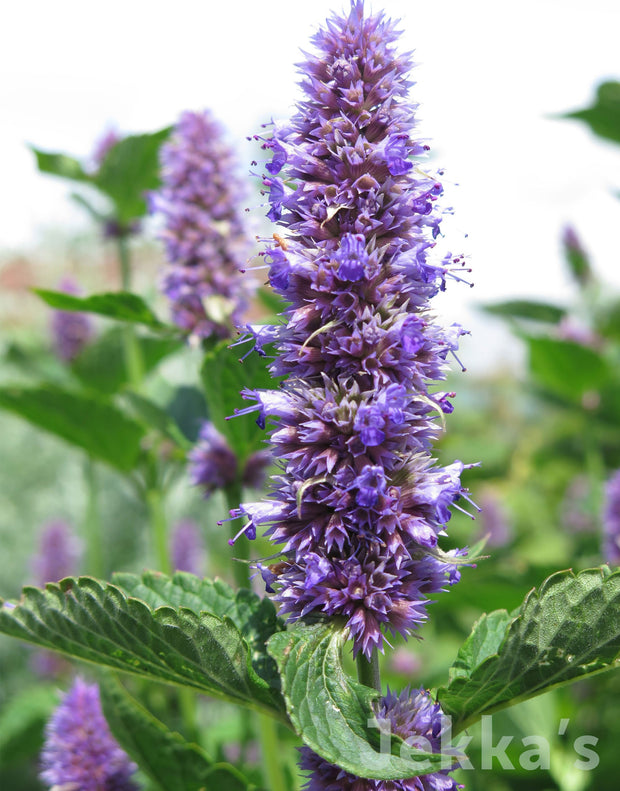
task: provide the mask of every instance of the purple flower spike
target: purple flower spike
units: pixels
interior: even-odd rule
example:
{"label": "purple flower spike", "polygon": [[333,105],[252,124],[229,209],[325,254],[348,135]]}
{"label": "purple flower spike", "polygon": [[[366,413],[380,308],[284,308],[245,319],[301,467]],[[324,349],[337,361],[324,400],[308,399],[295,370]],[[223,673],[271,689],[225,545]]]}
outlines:
{"label": "purple flower spike", "polygon": [[201,113],[185,112],[181,117],[170,140],[161,148],[162,186],[160,192],[150,195],[150,210],[163,216],[164,226],[160,236],[165,245],[168,262],[161,280],[162,291],[171,301],[173,320],[188,335],[206,338],[213,336],[223,338],[230,337],[234,326],[239,324],[250,292],[250,283],[241,276],[240,270],[245,266],[249,253],[247,238],[241,207],[243,191],[236,176],[233,152],[225,142],[223,130],[207,111]]}
{"label": "purple flower spike", "polygon": [[605,487],[605,498],[603,514],[603,530],[604,534],[603,547],[604,555],[606,562],[612,565],[620,565],[620,470],[617,470],[608,480]]}
{"label": "purple flower spike", "polygon": [[184,571],[199,576],[204,575],[204,546],[199,526],[191,520],[182,520],[175,525],[171,535],[171,557],[173,569],[177,571]]}
{"label": "purple flower spike", "polygon": [[289,124],[275,123],[262,148],[274,156],[262,183],[269,189],[270,217],[286,230],[265,252],[271,285],[288,303],[281,324],[249,330],[245,337],[261,352],[262,337],[274,345],[277,355],[269,370],[283,381],[277,389],[242,392],[255,405],[235,411],[237,415],[258,412],[258,426],[269,428],[274,457],[280,466],[265,504],[245,504],[232,516],[249,520],[236,536],[241,541],[262,529],[278,548],[278,563],[259,567],[283,614],[293,621],[309,614],[344,618],[357,655],[382,650],[388,633],[411,634],[426,620],[429,597],[458,581],[462,553],[442,554],[437,547],[456,501],[468,499],[460,479],[463,463],[437,467],[431,453],[453,394],[437,387],[446,375],[448,355],[454,356],[462,330],[456,325],[446,330],[435,324],[428,305],[463,259],[434,251],[442,214],[435,207],[442,186],[412,161],[427,148],[416,139],[414,109],[408,100],[410,59],[396,51],[397,27],[381,14],[365,17],[363,3],[355,0],[346,18],[335,17],[313,37],[318,52],[301,65],[303,98]]}
{"label": "purple flower spike", "polygon": [[31,564],[32,572],[37,585],[42,586],[49,582],[56,582],[77,572],[79,559],[81,554],[81,544],[67,523],[62,520],[55,520],[47,523],[41,531],[38,542],[37,554],[32,558]]}
{"label": "purple flower spike", "polygon": [[188,455],[188,470],[190,479],[193,485],[200,487],[205,497],[209,497],[214,490],[224,488],[236,480],[238,464],[236,457],[223,436],[216,430],[212,423],[206,421],[201,428],[198,442]]}
{"label": "purple flower spike", "polygon": [[[428,752],[441,752],[441,735],[446,730],[447,722],[439,706],[426,691],[405,689],[399,696],[389,692],[380,702],[377,708],[377,721],[382,729],[399,736],[410,746]],[[447,772],[457,768],[457,762],[451,767],[440,771],[402,780],[384,780],[361,779],[326,761],[304,746],[301,750],[301,768],[310,774],[303,791],[455,791],[459,787]]]}
{"label": "purple flower spike", "polygon": [[[94,332],[92,322],[87,314],[70,311],[58,311],[53,312],[50,326],[54,349],[57,355],[61,360],[68,363],[75,359],[92,338]],[[72,279],[65,278],[60,283],[59,290],[67,294],[76,296],[80,294],[80,290]]]}
{"label": "purple flower spike", "polygon": [[137,791],[138,787],[131,778],[137,768],[112,737],[102,712],[98,686],[77,678],[47,724],[45,741],[41,756],[42,771],[39,778],[50,788],[71,791]]}

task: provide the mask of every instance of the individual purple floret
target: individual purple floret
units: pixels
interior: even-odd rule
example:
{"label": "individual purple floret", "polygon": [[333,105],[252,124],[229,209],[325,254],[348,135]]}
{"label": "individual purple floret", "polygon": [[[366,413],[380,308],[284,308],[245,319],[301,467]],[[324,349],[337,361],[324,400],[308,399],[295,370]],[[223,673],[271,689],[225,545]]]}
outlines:
{"label": "individual purple floret", "polygon": [[205,497],[209,497],[215,489],[222,489],[236,481],[238,469],[238,460],[223,435],[217,431],[212,423],[207,421],[201,427],[198,441],[188,455],[188,470],[191,483],[201,489]]}
{"label": "individual purple floret", "polygon": [[[434,703],[429,693],[423,690],[405,690],[399,695],[389,692],[378,705],[377,719],[385,729],[407,741],[408,745],[426,752],[441,752],[441,736],[447,725],[439,704]],[[459,786],[447,773],[450,768],[436,772],[400,780],[376,780],[359,778],[326,761],[304,746],[301,750],[301,769],[311,773],[303,791],[455,791]]]}
{"label": "individual purple floret", "polygon": [[280,466],[268,502],[244,504],[230,515],[249,517],[241,533],[252,538],[262,526],[282,553],[275,566],[260,568],[283,613],[293,620],[309,614],[344,617],[353,641],[353,651],[369,657],[384,645],[386,631],[407,636],[425,621],[428,598],[458,580],[462,552],[443,553],[438,546],[454,503],[467,495],[460,482],[462,462],[438,467],[430,453],[454,394],[436,389],[464,331],[456,325],[442,330],[427,310],[430,298],[445,288],[446,278],[462,266],[462,259],[434,251],[442,214],[435,207],[442,185],[415,160],[427,147],[415,137],[414,107],[408,101],[410,57],[396,52],[397,27],[381,14],[365,17],[362,1],[354,0],[347,18],[334,17],[312,38],[318,52],[301,65],[303,97],[290,123],[274,125],[270,134],[260,139],[265,150],[273,154],[263,181],[271,206],[269,214],[285,230],[264,253],[271,285],[288,303],[282,325],[247,327],[247,337],[261,354],[263,343],[275,343],[277,355],[270,372],[285,379],[279,390],[245,390],[242,395],[254,404],[236,413],[258,412],[257,425],[270,427],[274,456]]}
{"label": "individual purple floret", "polygon": [[[91,339],[93,335],[93,325],[88,315],[83,313],[58,310],[53,312],[50,327],[54,349],[58,357],[65,362],[71,362]],[[59,290],[67,294],[76,296],[80,294],[80,290],[71,278],[65,278],[60,283]]]}
{"label": "individual purple floret", "polygon": [[44,746],[41,755],[41,766],[40,779],[50,788],[66,791],[137,791],[138,787],[131,778],[137,768],[115,741],[110,732],[101,708],[99,689],[96,684],[88,684],[78,676],[47,724]]}
{"label": "individual purple floret", "polygon": [[32,574],[37,585],[42,586],[49,582],[56,582],[77,572],[79,559],[81,554],[81,544],[73,532],[68,523],[62,520],[53,520],[44,525],[39,535],[37,551],[31,561]]}
{"label": "individual purple floret", "polygon": [[603,552],[606,562],[613,565],[620,565],[620,470],[616,470],[608,480],[605,487],[605,496],[603,514]]}
{"label": "individual purple floret", "polygon": [[242,219],[241,203],[243,192],[236,177],[233,152],[225,141],[223,130],[207,111],[183,113],[170,139],[161,149],[162,185],[160,191],[150,196],[151,210],[162,216],[164,226],[160,237],[165,245],[168,263],[163,273],[161,289],[171,302],[173,320],[188,335],[204,338],[215,336],[222,338],[230,337],[246,306],[250,283],[239,275],[247,260],[249,253],[247,232]]}
{"label": "individual purple floret", "polygon": [[175,525],[171,535],[171,556],[172,566],[175,571],[184,571],[199,576],[204,575],[204,545],[199,526],[193,520],[182,520]]}

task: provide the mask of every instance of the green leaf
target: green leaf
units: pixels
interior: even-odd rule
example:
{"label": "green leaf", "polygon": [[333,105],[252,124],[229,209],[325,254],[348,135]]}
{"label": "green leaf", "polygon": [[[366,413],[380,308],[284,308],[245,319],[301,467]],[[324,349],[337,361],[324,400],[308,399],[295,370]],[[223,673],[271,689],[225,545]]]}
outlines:
{"label": "green leaf", "polygon": [[155,315],[141,297],[129,292],[113,292],[98,294],[82,297],[68,294],[63,292],[41,289],[32,289],[47,305],[58,310],[92,313],[121,321],[140,324],[155,330],[160,330],[167,327]]}
{"label": "green leaf", "polygon": [[142,423],[147,431],[154,430],[183,450],[188,452],[192,447],[192,443],[188,441],[170,414],[156,403],[136,392],[128,390],[123,393],[120,399],[124,407],[126,405],[130,414],[138,421]]}
{"label": "green leaf", "polygon": [[107,675],[100,687],[103,712],[114,736],[120,745],[162,791],[240,791],[246,791],[253,787],[232,765],[213,762],[198,745],[186,742],[181,735],[171,731],[144,708],[117,682]]}
{"label": "green leaf", "polygon": [[109,402],[93,395],[72,392],[52,385],[42,385],[38,387],[7,386],[0,389],[0,407],[20,416],[35,425],[86,451],[89,455],[123,472],[128,472],[136,466],[141,454],[141,441],[145,434],[144,427],[128,417]]}
{"label": "green leaf", "polygon": [[229,618],[219,618],[207,612],[197,613],[183,607],[164,606],[153,609],[141,600],[126,596],[119,587],[87,577],[66,579],[46,586],[45,590],[29,587],[24,588],[21,600],[16,605],[0,606],[0,632],[73,657],[154,680],[189,687],[197,691],[266,712],[285,721],[284,706],[280,692],[257,674],[251,664],[251,652],[240,631]]}
{"label": "green leaf", "polygon": [[117,219],[124,224],[147,213],[145,193],[158,187],[160,183],[159,174],[159,148],[169,135],[172,128],[168,127],[156,132],[125,137],[113,146],[108,152],[99,170],[93,177],[92,182],[114,202]]}
{"label": "green leaf", "polygon": [[274,605],[269,599],[262,598],[247,589],[235,590],[221,580],[202,579],[185,572],[178,572],[172,577],[149,571],[140,576],[123,573],[115,573],[113,581],[131,596],[142,600],[152,609],[166,605],[189,608],[195,612],[207,611],[221,618],[229,618],[246,640],[251,653],[252,665],[258,674],[274,688],[279,688],[279,677],[275,661],[266,653],[266,643],[273,634],[284,629],[284,623],[277,617]]}
{"label": "green leaf", "polygon": [[29,758],[38,753],[42,745],[44,725],[59,702],[58,691],[55,685],[39,684],[23,690],[8,701],[0,711],[0,766],[5,766]]}
{"label": "green leaf", "polygon": [[197,387],[186,385],[182,385],[176,388],[166,408],[184,434],[190,442],[195,443],[198,439],[201,426],[208,417],[206,402],[202,391]]}
{"label": "green leaf", "polygon": [[457,733],[477,721],[482,716],[542,693],[548,690],[616,667],[620,653],[620,572],[611,573],[607,567],[583,571],[576,575],[571,571],[555,573],[538,588],[529,593],[515,619],[500,610],[480,619],[457,657],[448,686],[439,690],[438,696],[444,712],[452,717],[453,732]]}
{"label": "green leaf", "polygon": [[510,300],[502,302],[482,306],[482,310],[490,314],[506,318],[510,318],[531,320],[546,323],[557,324],[566,314],[565,308],[548,303],[523,300]]}
{"label": "green leaf", "polygon": [[620,341],[620,300],[615,300],[604,307],[596,318],[596,329],[603,337],[611,339],[615,341]]}
{"label": "green leaf", "polygon": [[345,639],[343,630],[331,620],[310,625],[301,623],[286,632],[276,633],[269,641],[269,651],[278,663],[289,717],[296,731],[308,747],[325,759],[360,777],[390,780],[406,778],[438,770],[440,763],[446,769],[454,763],[454,756],[426,753],[410,748],[395,736],[387,740],[387,749],[382,750],[379,728],[371,725],[376,716],[372,704],[379,693],[350,679],[343,670],[341,652]]}
{"label": "green leaf", "polygon": [[548,391],[579,404],[584,394],[589,391],[595,391],[602,387],[611,376],[610,367],[602,356],[592,349],[574,342],[543,337],[526,336],[525,340],[529,348],[529,368],[534,379]]}
{"label": "green leaf", "polygon": [[241,461],[245,460],[254,452],[264,447],[265,433],[256,424],[255,418],[251,416],[241,416],[226,420],[234,414],[234,408],[243,408],[244,402],[239,393],[245,388],[254,389],[275,389],[279,380],[272,378],[267,369],[267,364],[264,358],[253,352],[240,363],[234,350],[229,348],[230,341],[223,341],[206,354],[201,370],[201,376],[208,408],[210,419],[218,430],[226,437],[231,447]]}
{"label": "green leaf", "polygon": [[610,81],[598,85],[596,100],[593,105],[587,108],[563,115],[564,118],[572,118],[584,121],[596,135],[620,144],[620,82]]}
{"label": "green leaf", "polygon": [[58,152],[46,152],[31,146],[30,148],[35,155],[37,164],[39,171],[65,179],[78,182],[92,183],[91,177],[86,173],[78,160],[65,154]]}
{"label": "green leaf", "polygon": [[[97,392],[110,395],[116,393],[129,382],[125,359],[125,328],[121,326],[113,326],[85,346],[80,353],[71,363],[71,369],[83,385]],[[140,348],[144,372],[148,374],[165,358],[183,348],[183,342],[175,338],[142,336],[136,336],[136,341]]]}

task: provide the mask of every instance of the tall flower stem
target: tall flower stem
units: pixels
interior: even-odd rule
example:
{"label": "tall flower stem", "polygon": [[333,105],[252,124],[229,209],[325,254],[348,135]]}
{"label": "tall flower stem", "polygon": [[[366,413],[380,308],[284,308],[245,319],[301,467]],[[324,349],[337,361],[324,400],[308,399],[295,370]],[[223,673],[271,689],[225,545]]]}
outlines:
{"label": "tall flower stem", "polygon": [[87,559],[86,570],[88,574],[102,579],[105,575],[103,556],[102,527],[99,512],[97,477],[95,462],[91,457],[87,457],[85,466],[86,490],[87,499],[84,520]]}
{"label": "tall flower stem", "polygon": [[[250,573],[248,561],[250,557],[250,546],[248,541],[238,541],[235,545],[235,552],[237,560],[233,561],[233,573],[235,584],[240,588],[251,588]],[[242,487],[237,481],[225,487],[225,497],[228,510],[237,509],[240,502],[242,502]],[[234,538],[236,531],[234,527],[234,523],[231,523],[231,538]]]}
{"label": "tall flower stem", "polygon": [[382,692],[380,672],[378,650],[375,648],[369,660],[361,651],[357,657],[357,664],[358,678],[361,683],[367,686],[375,689],[380,693]]}
{"label": "tall flower stem", "polygon": [[261,714],[256,714],[256,729],[258,733],[261,746],[263,769],[267,787],[272,791],[288,791],[288,785],[284,771],[277,729],[277,722],[269,716]]}
{"label": "tall flower stem", "polygon": [[[271,791],[287,791],[288,786],[281,761],[281,755],[277,730],[277,723],[271,717],[257,713],[254,720],[256,733],[260,743],[263,767],[267,786]],[[236,585],[240,588],[251,588],[250,570],[248,562],[250,555],[250,546],[248,541],[238,541],[235,546],[238,561],[233,563],[233,572]],[[228,510],[236,509],[242,500],[242,486],[236,482],[225,487],[225,494]],[[231,528],[231,537],[234,537],[235,530]],[[250,737],[246,732],[245,737]]]}
{"label": "tall flower stem", "polygon": [[[140,389],[144,374],[144,364],[140,347],[133,328],[129,323],[123,329],[123,339],[125,363],[128,379],[132,387],[136,390]],[[124,292],[129,292],[131,288],[131,262],[128,241],[125,235],[119,235],[117,242],[117,247],[121,278],[121,287]]]}
{"label": "tall flower stem", "polygon": [[151,488],[146,493],[146,503],[148,510],[156,557],[159,570],[166,574],[172,573],[167,541],[167,523],[162,492],[157,488]]}
{"label": "tall flower stem", "polygon": [[[168,530],[163,493],[158,487],[153,487],[146,492],[146,502],[148,510],[154,546],[159,570],[168,575],[173,573],[172,565],[168,548]],[[179,690],[178,698],[181,715],[185,729],[186,737],[190,740],[197,740],[196,694],[190,690],[184,688]]]}

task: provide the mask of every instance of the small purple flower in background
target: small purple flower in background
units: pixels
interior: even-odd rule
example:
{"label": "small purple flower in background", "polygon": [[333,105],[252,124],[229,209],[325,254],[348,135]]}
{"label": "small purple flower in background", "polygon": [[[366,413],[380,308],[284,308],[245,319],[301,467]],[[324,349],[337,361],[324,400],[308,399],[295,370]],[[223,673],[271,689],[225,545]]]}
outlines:
{"label": "small purple flower in background", "polygon": [[[412,747],[428,752],[440,752],[441,735],[448,724],[439,706],[425,690],[406,689],[399,695],[389,692],[380,702],[377,708],[377,721],[392,733],[398,735]],[[302,770],[312,773],[304,787],[304,791],[455,791],[459,786],[447,773],[448,769],[403,780],[383,780],[361,779],[326,761],[304,746],[300,751],[302,755],[300,763]]]}
{"label": "small purple flower in background", "polygon": [[46,727],[45,741],[41,756],[41,767],[40,778],[46,786],[57,791],[137,791],[138,787],[131,778],[137,768],[113,738],[102,712],[98,684],[89,684],[78,677],[55,711]]}
{"label": "small purple flower in background", "polygon": [[[81,543],[67,523],[61,520],[53,520],[44,525],[39,535],[37,550],[30,563],[34,584],[41,587],[50,582],[56,582],[66,577],[78,573],[82,549]],[[67,674],[71,670],[71,666],[61,655],[43,650],[35,650],[31,656],[30,663],[33,670],[37,675],[48,678],[56,678]]]}
{"label": "small purple flower in background", "polygon": [[446,278],[462,266],[462,257],[434,252],[441,216],[435,204],[442,191],[440,183],[412,160],[428,148],[415,139],[414,109],[408,100],[410,57],[396,53],[397,29],[382,14],[364,17],[363,1],[353,0],[349,17],[335,17],[312,38],[319,55],[309,57],[301,68],[304,97],[290,123],[275,124],[270,137],[259,138],[265,150],[274,153],[262,185],[269,188],[270,217],[286,230],[264,254],[272,287],[288,302],[282,325],[247,329],[260,355],[263,341],[275,342],[277,356],[269,371],[284,380],[278,390],[243,391],[242,396],[256,405],[237,410],[237,415],[257,410],[259,427],[271,422],[271,441],[280,470],[273,478],[269,502],[244,503],[230,515],[250,518],[240,534],[252,539],[262,526],[283,555],[273,567],[259,566],[282,611],[292,621],[308,614],[344,617],[355,651],[369,657],[384,645],[386,631],[407,636],[425,622],[429,597],[459,580],[459,552],[442,553],[438,545],[455,502],[468,496],[460,481],[463,463],[437,467],[430,450],[440,431],[441,416],[452,411],[451,394],[436,390],[436,383],[445,378],[448,354],[454,354],[463,329],[455,325],[443,330],[429,313],[429,299],[445,288]]}
{"label": "small purple flower in background", "polygon": [[223,129],[208,112],[183,112],[171,137],[161,150],[162,188],[150,196],[151,211],[162,216],[164,226],[160,236],[165,245],[168,263],[162,275],[161,289],[171,302],[173,320],[188,335],[203,338],[214,336],[224,338],[231,336],[245,309],[251,284],[239,274],[247,261],[249,253],[248,237],[241,209],[243,191],[236,177],[233,152],[225,141]]}
{"label": "small purple flower in background", "polygon": [[[50,327],[54,349],[58,357],[65,362],[71,362],[91,340],[94,332],[91,320],[87,314],[77,312],[57,310],[53,312]],[[67,294],[77,296],[82,292],[70,278],[64,278],[59,285],[59,290]]]}
{"label": "small purple flower in background", "polygon": [[91,156],[94,165],[95,171],[98,171],[101,167],[109,151],[119,142],[123,139],[122,135],[116,130],[110,127],[97,141]]}
{"label": "small purple flower in background", "polygon": [[223,435],[218,432],[212,423],[207,421],[201,427],[198,441],[188,455],[188,470],[191,483],[201,489],[205,497],[209,497],[216,489],[222,489],[235,482],[238,470],[238,460]]}
{"label": "small purple flower in background", "polygon": [[480,522],[480,538],[486,538],[488,547],[502,547],[509,543],[513,536],[513,529],[500,499],[494,491],[488,489],[482,491],[476,498],[481,509],[479,518]]}
{"label": "small purple flower in background", "polygon": [[620,470],[616,470],[608,480],[605,487],[605,498],[602,518],[603,520],[603,553],[606,562],[612,565],[620,565]]}
{"label": "small purple flower in background", "polygon": [[576,475],[570,482],[565,491],[563,500],[560,507],[561,523],[572,534],[595,532],[596,528],[596,522],[592,510],[592,487],[589,478],[585,475]]}
{"label": "small purple flower in background", "polygon": [[184,571],[199,576],[204,576],[205,555],[203,539],[199,526],[193,520],[182,520],[176,524],[172,531],[170,540],[171,548],[171,558],[172,566],[175,571]]}
{"label": "small purple flower in background", "polygon": [[60,520],[54,520],[45,524],[40,533],[38,541],[37,551],[31,561],[31,569],[37,585],[42,586],[49,582],[56,582],[66,577],[77,573],[81,554],[81,543],[66,521]]}
{"label": "small purple flower in background", "polygon": [[211,422],[207,421],[202,425],[197,443],[188,455],[188,471],[191,483],[201,489],[205,497],[209,497],[216,489],[223,489],[237,481],[239,474],[241,483],[244,487],[259,489],[263,487],[267,469],[271,461],[271,453],[267,450],[257,451],[249,456],[242,471],[239,471],[238,459],[222,434],[216,430]]}

